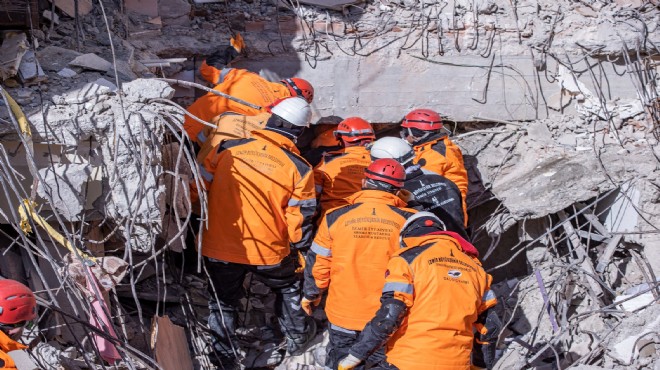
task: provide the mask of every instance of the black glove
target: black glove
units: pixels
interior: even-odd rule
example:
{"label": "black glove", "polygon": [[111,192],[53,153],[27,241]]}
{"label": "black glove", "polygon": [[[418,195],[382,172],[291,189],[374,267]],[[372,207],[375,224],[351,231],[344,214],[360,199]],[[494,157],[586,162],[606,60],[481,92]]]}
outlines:
{"label": "black glove", "polygon": [[241,54],[232,46],[229,45],[225,47],[209,56],[206,60],[206,63],[210,66],[212,66],[218,69],[221,69],[225,67],[236,58]]}

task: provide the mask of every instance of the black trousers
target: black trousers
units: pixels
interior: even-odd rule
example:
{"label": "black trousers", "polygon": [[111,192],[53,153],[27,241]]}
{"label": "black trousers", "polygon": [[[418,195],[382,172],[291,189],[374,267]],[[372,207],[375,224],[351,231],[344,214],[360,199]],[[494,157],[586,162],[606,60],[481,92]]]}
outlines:
{"label": "black trousers", "polygon": [[288,337],[294,337],[305,333],[308,329],[306,325],[306,315],[301,308],[301,280],[295,273],[296,268],[293,257],[289,255],[277,265],[260,266],[248,265],[219,261],[206,258],[205,262],[210,277],[209,292],[212,299],[209,303],[210,313],[208,320],[208,325],[214,335],[213,346],[221,358],[232,359],[236,357],[234,350],[238,348],[235,334],[239,303],[244,294],[243,283],[247,272],[251,272],[255,278],[260,280],[276,293],[276,311],[283,333]]}
{"label": "black trousers", "polygon": [[[327,347],[327,354],[326,367],[336,370],[340,361],[349,354],[349,350],[359,337],[360,331],[354,331],[342,328],[329,323],[328,329],[329,333],[329,343]],[[385,361],[384,346],[375,352],[359,365],[355,368],[356,370],[373,369],[380,363]]]}

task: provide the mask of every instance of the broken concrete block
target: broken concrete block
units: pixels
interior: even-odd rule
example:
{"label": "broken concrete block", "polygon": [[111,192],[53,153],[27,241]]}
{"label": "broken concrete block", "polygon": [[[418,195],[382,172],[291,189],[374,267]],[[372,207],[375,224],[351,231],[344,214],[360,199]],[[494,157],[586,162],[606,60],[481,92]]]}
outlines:
{"label": "broken concrete block", "polygon": [[153,17],[158,17],[159,13],[158,8],[158,0],[127,0],[123,2],[126,10],[139,14],[148,16]]}
{"label": "broken concrete block", "polygon": [[64,68],[61,70],[57,73],[60,77],[70,78],[77,75],[78,74],[74,71],[68,68]]}
{"label": "broken concrete block", "polygon": [[516,219],[521,219],[525,217],[538,218],[560,211],[576,202],[584,201],[614,187],[606,178],[597,161],[591,152],[580,152],[556,153],[551,157],[540,160],[536,154],[528,148],[525,158],[511,168],[511,172],[495,180],[493,187],[493,193],[499,198]]}
{"label": "broken concrete block", "polygon": [[174,96],[175,90],[168,84],[162,81],[146,79],[140,79],[122,84],[122,89],[126,95],[126,98],[130,101],[141,102],[145,102],[151,99],[160,98],[170,99]]}
{"label": "broken concrete block", "polygon": [[[640,295],[627,301],[621,303],[622,308],[626,311],[633,312],[641,309],[646,307],[654,302],[654,297],[652,293],[648,292]],[[629,298],[634,295],[620,295],[615,298],[615,303]]]}
{"label": "broken concrete block", "polygon": [[73,90],[61,95],[56,95],[52,97],[53,103],[59,105],[82,104],[94,100],[95,104],[105,99],[102,98],[112,90],[106,86],[99,85],[95,83],[88,83],[79,89]]}
{"label": "broken concrete block", "polygon": [[638,357],[647,357],[655,354],[655,347],[652,343],[657,340],[657,336],[660,331],[660,317],[657,317],[654,321],[644,327],[642,332],[637,334],[632,335],[619,342],[614,345],[614,350],[610,353],[620,361],[624,363],[628,363]]}
{"label": "broken concrete block", "polygon": [[67,66],[68,62],[72,60],[78,56],[82,55],[82,54],[73,50],[63,48],[55,46],[48,46],[45,48],[37,52],[37,58],[40,60],[42,68],[48,71],[59,71],[63,68]]}
{"label": "broken concrete block", "polygon": [[86,15],[91,12],[93,6],[91,0],[50,0],[52,4],[54,1],[55,6],[61,10],[67,15],[73,18],[76,16],[76,1],[78,8],[78,15],[82,16]]}
{"label": "broken concrete block", "polygon": [[87,164],[54,164],[54,166],[38,170],[41,176],[44,181],[38,183],[37,193],[40,197],[49,201],[50,205],[54,206],[57,210],[64,218],[74,220],[84,208],[85,202],[83,188],[84,183],[88,180],[91,173],[91,167]]}
{"label": "broken concrete block", "polygon": [[32,84],[40,82],[47,80],[47,77],[42,68],[33,51],[29,49],[23,57],[20,64],[18,74],[19,78],[23,84]]}
{"label": "broken concrete block", "polygon": [[60,23],[59,18],[59,16],[55,13],[53,13],[49,10],[44,10],[43,15],[43,17],[51,22],[51,23],[58,24]]}
{"label": "broken concrete block", "polygon": [[12,358],[15,363],[18,370],[37,370],[42,369],[34,363],[27,352],[23,350],[15,350],[17,351],[12,351],[7,354]]}
{"label": "broken concrete block", "polygon": [[159,0],[159,8],[158,8],[160,16],[164,25],[188,25],[190,22],[191,5],[186,0]]}
{"label": "broken concrete block", "polygon": [[19,33],[11,32],[6,34],[1,46],[0,47],[0,82],[14,76],[18,73],[20,64],[23,57],[29,49],[26,33]]}
{"label": "broken concrete block", "polygon": [[92,70],[104,72],[108,72],[112,68],[112,64],[104,59],[92,53],[88,53],[77,57],[73,60],[68,63],[70,65]]}
{"label": "broken concrete block", "polygon": [[527,127],[527,133],[529,138],[541,144],[550,145],[554,143],[552,138],[552,134],[549,130],[545,123],[541,121],[531,122]]}
{"label": "broken concrete block", "polygon": [[118,89],[116,85],[113,83],[103,78],[99,78],[93,83],[100,86],[108,87],[106,88],[108,88],[110,92],[114,92]]}

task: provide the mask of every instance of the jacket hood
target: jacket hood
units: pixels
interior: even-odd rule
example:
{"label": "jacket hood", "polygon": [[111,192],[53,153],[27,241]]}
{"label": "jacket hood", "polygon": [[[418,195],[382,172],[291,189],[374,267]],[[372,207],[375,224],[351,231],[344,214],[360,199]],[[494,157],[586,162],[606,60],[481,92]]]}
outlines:
{"label": "jacket hood", "polygon": [[348,198],[348,204],[364,203],[373,202],[378,203],[387,204],[398,207],[404,207],[408,204],[396,195],[385,191],[369,189],[370,190],[362,190],[354,194]]}
{"label": "jacket hood", "polygon": [[270,142],[274,145],[285,149],[298,155],[300,155],[300,152],[293,141],[285,136],[276,132],[270,130],[262,129],[260,130],[256,130],[252,132],[253,137],[265,140]]}

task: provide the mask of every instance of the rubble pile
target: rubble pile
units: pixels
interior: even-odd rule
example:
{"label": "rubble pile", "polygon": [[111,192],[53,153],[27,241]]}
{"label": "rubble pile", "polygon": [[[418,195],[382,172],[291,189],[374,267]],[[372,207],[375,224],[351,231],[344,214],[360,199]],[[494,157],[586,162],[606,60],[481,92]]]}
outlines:
{"label": "rubble pile", "polygon": [[[330,8],[321,1],[268,1],[153,0],[98,4],[79,0],[77,13],[69,1],[57,1],[41,14],[41,24],[1,34],[0,75],[2,90],[16,101],[28,120],[27,131],[5,97],[0,105],[0,178],[5,196],[0,199],[0,273],[36,286],[42,308],[41,333],[26,333],[28,341],[44,338],[31,352],[40,367],[101,368],[88,318],[94,316],[88,297],[80,294],[70,262],[89,263],[89,259],[66,253],[53,236],[33,221],[28,235],[18,209],[25,198],[35,202],[37,211],[74,246],[94,256],[113,256],[125,260],[129,267],[122,281],[110,283],[95,295],[106,297],[116,335],[104,335],[119,348],[121,368],[155,368],[171,352],[193,360],[176,368],[211,368],[207,322],[209,293],[204,272],[197,271],[195,243],[187,183],[200,179],[180,131],[185,107],[203,92],[159,81],[156,76],[198,82],[196,71],[204,57],[223,47],[231,35],[240,31],[249,47],[237,66],[251,68],[272,80],[297,75],[315,82],[314,117],[358,115],[375,123],[392,124],[410,107],[434,107],[444,115],[462,149],[470,178],[469,200],[472,241],[479,248],[485,269],[495,277],[499,315],[506,324],[499,337],[499,368],[660,369],[660,305],[660,111],[658,65],[658,7],[651,1],[554,0],[336,1]],[[244,363],[251,367],[274,367],[284,354],[274,314],[274,295],[264,285],[247,278],[238,334],[246,349]],[[327,334],[320,333],[306,354],[285,359],[277,369],[323,369]],[[165,342],[180,343],[176,348],[158,347]],[[160,334],[167,339],[150,341]]]}

